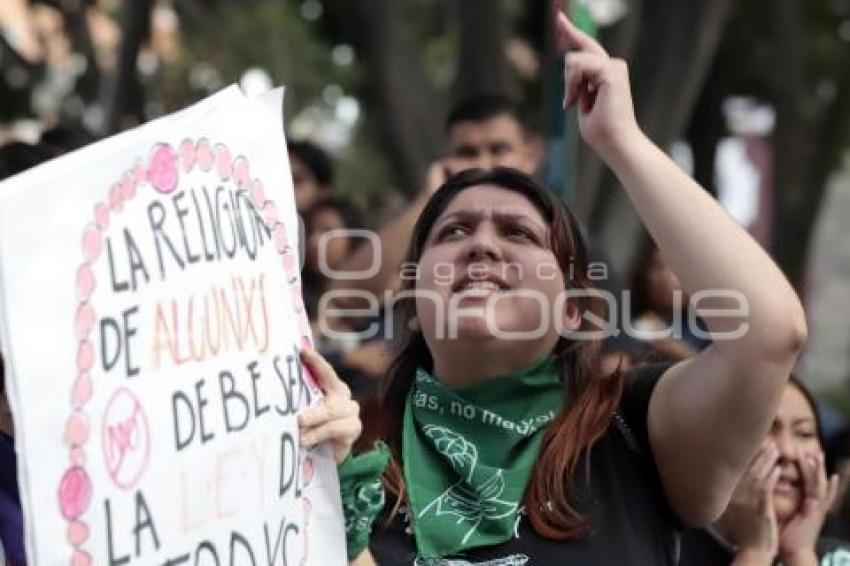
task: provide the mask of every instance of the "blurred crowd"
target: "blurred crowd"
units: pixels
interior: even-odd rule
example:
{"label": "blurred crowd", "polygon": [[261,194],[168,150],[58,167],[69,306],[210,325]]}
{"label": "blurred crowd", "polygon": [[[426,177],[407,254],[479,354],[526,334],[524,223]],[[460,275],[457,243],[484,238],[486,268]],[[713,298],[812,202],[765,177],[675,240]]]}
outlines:
{"label": "blurred crowd", "polygon": [[[532,175],[539,173],[544,152],[539,136],[524,124],[517,103],[501,95],[483,95],[466,100],[453,109],[445,120],[445,149],[443,157],[434,162],[413,199],[384,226],[366,226],[364,211],[335,190],[334,161],[322,148],[306,139],[288,139],[289,159],[297,211],[304,224],[302,277],[305,300],[318,351],[331,363],[366,412],[377,411],[382,382],[393,356],[392,297],[400,288],[404,259],[414,224],[430,196],[453,175],[472,168],[511,167]],[[684,533],[682,541],[682,564],[727,564],[739,549],[771,543],[764,521],[766,505],[771,507],[779,533],[814,512],[821,515],[805,523],[806,528],[822,528],[817,545],[834,548],[850,535],[850,426],[844,415],[823,400],[813,396],[802,381],[792,376],[767,438],[721,519],[708,529]],[[632,273],[616,273],[606,268],[596,284],[620,297],[629,296],[627,317],[631,330],[606,339],[602,344],[601,371],[624,371],[648,361],[677,361],[686,359],[710,346],[710,342],[685,324],[680,334],[669,331],[676,320],[688,320],[689,304],[679,279],[647,235]],[[81,130],[57,128],[45,132],[37,144],[12,142],[0,147],[0,180],[90,143],[93,138]],[[21,507],[8,463],[14,461],[11,440],[15,433],[4,395],[0,421],[4,440],[0,462],[4,478],[0,490],[0,538],[9,553],[17,546],[9,540],[14,513],[8,509]],[[805,505],[808,490],[831,489],[831,508],[813,511]],[[364,292],[377,298],[378,307],[365,318],[362,314]],[[604,251],[590,244],[591,261],[607,265]],[[334,277],[336,273],[367,270],[369,275],[354,279]],[[375,228],[373,239],[363,235],[366,228]],[[840,481],[822,483],[835,472]],[[809,454],[823,454],[821,459],[812,461]],[[344,316],[345,311],[360,313],[357,317]]]}

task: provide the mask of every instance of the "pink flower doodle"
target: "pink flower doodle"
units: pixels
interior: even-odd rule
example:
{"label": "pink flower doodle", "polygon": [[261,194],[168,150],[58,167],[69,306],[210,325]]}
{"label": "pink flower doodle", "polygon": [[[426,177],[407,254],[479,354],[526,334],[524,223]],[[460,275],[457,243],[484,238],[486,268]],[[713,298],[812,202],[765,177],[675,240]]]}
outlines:
{"label": "pink flower doodle", "polygon": [[59,489],[60,511],[65,518],[69,520],[76,520],[88,507],[91,499],[92,491],[92,485],[90,480],[84,469],[80,467],[75,466],[68,469],[64,474],[61,480]]}
{"label": "pink flower doodle", "polygon": [[168,194],[176,188],[178,179],[177,154],[170,145],[163,143],[156,144],[151,153],[146,173],[146,180],[158,191],[164,194]]}

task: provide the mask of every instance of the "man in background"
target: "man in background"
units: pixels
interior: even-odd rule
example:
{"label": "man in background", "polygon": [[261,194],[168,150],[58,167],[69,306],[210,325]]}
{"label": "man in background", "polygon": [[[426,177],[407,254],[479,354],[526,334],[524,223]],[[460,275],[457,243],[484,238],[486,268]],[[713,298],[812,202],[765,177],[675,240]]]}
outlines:
{"label": "man in background", "polygon": [[[529,174],[537,173],[543,149],[540,141],[523,123],[518,105],[505,96],[486,93],[463,101],[450,112],[446,121],[446,155],[431,165],[424,186],[418,195],[398,217],[379,231],[380,248],[372,245],[362,245],[342,267],[340,271],[365,272],[377,261],[378,271],[371,277],[353,280],[335,280],[330,287],[334,290],[356,290],[371,293],[381,301],[385,292],[398,290],[400,282],[400,269],[415,223],[430,197],[449,177],[465,170],[474,168],[491,169],[497,167],[511,167]],[[364,307],[360,300],[343,298],[335,303],[339,307],[357,308]],[[380,257],[374,256],[379,251]]]}

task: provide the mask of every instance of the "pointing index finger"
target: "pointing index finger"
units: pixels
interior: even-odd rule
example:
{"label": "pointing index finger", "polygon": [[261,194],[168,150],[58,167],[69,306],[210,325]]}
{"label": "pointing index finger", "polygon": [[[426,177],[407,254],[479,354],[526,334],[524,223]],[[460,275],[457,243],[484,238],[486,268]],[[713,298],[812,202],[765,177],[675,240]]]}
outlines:
{"label": "pointing index finger", "polygon": [[555,25],[559,48],[563,51],[567,50],[571,47],[578,50],[608,57],[608,55],[604,48],[593,38],[581,30],[574,24],[570,20],[567,16],[560,8],[556,8]]}
{"label": "pointing index finger", "polygon": [[331,365],[317,352],[310,348],[302,348],[300,352],[301,358],[309,367],[315,376],[319,386],[326,395],[333,394],[349,395],[350,393],[346,384],[339,378]]}

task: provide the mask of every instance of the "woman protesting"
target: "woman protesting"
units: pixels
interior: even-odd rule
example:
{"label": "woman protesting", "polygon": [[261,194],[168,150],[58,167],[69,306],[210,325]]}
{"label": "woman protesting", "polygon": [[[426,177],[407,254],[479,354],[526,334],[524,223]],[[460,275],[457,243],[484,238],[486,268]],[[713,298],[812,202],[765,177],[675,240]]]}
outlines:
{"label": "woman protesting", "polygon": [[[672,366],[643,367],[630,376],[597,374],[598,344],[576,334],[597,328],[588,320],[599,305],[583,291],[589,288],[584,242],[568,209],[530,178],[514,170],[470,171],[452,178],[433,195],[416,225],[408,258],[419,274],[407,280],[398,303],[407,333],[388,376],[387,389],[375,435],[387,444],[342,461],[361,426],[343,389],[300,416],[305,446],[332,439],[339,462],[350,558],[357,564],[675,564],[678,552],[676,531],[681,524],[706,525],[718,517],[766,433],[806,334],[804,313],[791,287],[767,255],[712,199],[641,132],[634,117],[626,66],[558,14],[557,34],[574,49],[565,55],[567,106],[578,105],[581,136],[616,174],[645,225],[692,298],[702,295],[700,315],[714,336],[713,344],[695,357]],[[309,353],[307,359],[323,383],[337,383],[331,368]],[[746,298],[746,317],[728,317],[740,304],[729,297]],[[720,337],[738,331],[736,340]]]}

